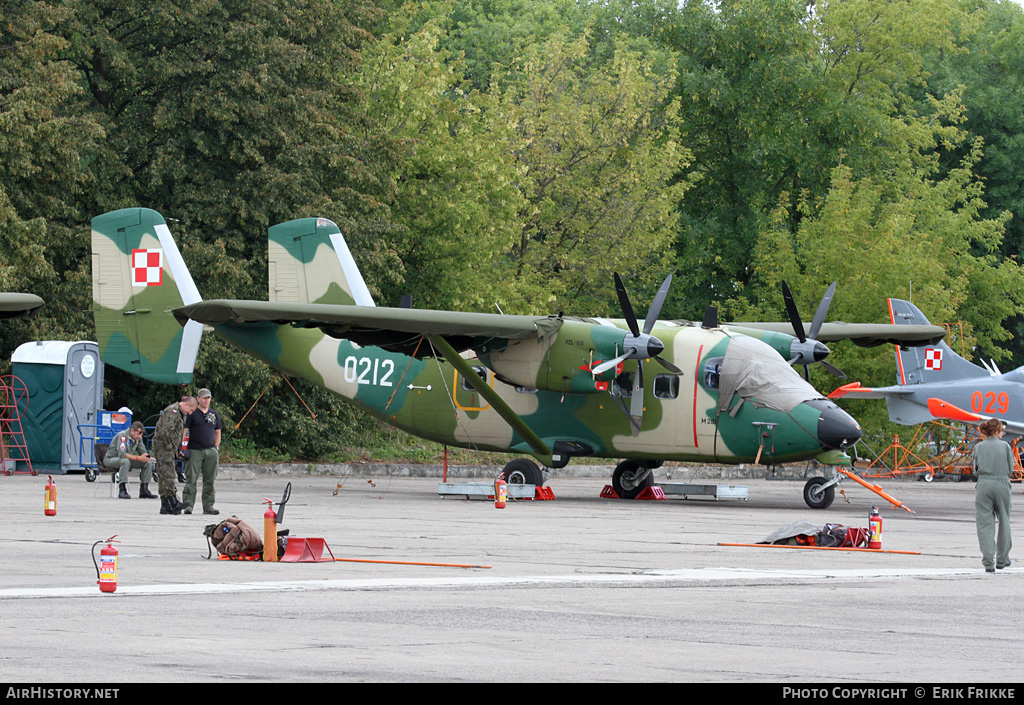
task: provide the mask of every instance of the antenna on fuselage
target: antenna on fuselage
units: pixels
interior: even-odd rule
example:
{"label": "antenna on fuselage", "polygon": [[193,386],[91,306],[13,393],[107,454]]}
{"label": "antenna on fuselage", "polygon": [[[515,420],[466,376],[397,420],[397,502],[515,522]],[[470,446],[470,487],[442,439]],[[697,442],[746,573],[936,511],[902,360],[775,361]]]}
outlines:
{"label": "antenna on fuselage", "polygon": [[712,305],[707,305],[704,317],[701,327],[705,329],[719,328],[717,307]]}

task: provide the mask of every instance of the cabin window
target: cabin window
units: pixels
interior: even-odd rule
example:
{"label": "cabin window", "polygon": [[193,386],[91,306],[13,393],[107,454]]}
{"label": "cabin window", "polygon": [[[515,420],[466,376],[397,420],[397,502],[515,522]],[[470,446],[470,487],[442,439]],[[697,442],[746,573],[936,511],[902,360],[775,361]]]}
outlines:
{"label": "cabin window", "polygon": [[670,374],[656,374],[654,384],[654,393],[656,398],[663,399],[674,399],[678,397],[679,391],[679,376]]}
{"label": "cabin window", "polygon": [[[487,368],[483,366],[473,366],[474,372],[486,382],[487,380]],[[473,387],[464,376],[460,382],[462,389],[468,391],[475,391],[474,387]]]}

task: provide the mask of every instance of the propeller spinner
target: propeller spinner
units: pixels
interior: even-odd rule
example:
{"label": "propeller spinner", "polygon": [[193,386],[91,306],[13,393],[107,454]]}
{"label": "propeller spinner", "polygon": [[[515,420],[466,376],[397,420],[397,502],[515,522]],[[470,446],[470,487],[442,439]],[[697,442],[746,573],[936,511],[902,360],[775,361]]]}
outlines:
{"label": "propeller spinner", "polygon": [[820,301],[811,324],[809,334],[805,332],[793,295],[786,282],[782,281],[781,285],[788,315],[798,341],[791,346],[791,355],[790,364],[801,364],[804,368],[803,373],[804,379],[809,381],[809,364],[819,363],[832,374],[841,379],[846,379],[846,374],[824,360],[830,352],[827,347],[816,339],[826,316],[835,292],[836,282],[832,283]]}
{"label": "propeller spinner", "polygon": [[672,279],[671,274],[664,280],[653,301],[641,330],[632,306],[621,279],[618,274],[614,273],[616,291],[623,314],[630,331],[624,340],[624,353],[615,358],[604,362],[594,367],[592,371],[596,374],[600,374],[628,359],[637,359],[637,371],[632,391],[629,414],[633,421],[634,436],[638,432],[643,412],[644,401],[643,388],[643,360],[654,358],[670,373],[678,375],[683,372],[673,364],[659,355],[665,350],[663,342],[650,334],[657,321],[666,298]]}

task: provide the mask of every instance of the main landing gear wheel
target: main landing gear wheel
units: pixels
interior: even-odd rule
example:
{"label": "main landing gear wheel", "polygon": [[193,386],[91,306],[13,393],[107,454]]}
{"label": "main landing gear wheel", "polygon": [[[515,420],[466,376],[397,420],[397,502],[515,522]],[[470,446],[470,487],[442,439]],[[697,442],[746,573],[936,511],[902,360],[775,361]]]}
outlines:
{"label": "main landing gear wheel", "polygon": [[653,474],[652,469],[633,460],[624,460],[617,465],[612,477],[612,487],[621,499],[633,499],[640,495],[642,491],[653,484]]}
{"label": "main landing gear wheel", "polygon": [[835,490],[835,485],[831,485],[823,487],[828,481],[825,477],[816,477],[809,480],[805,485],[803,492],[805,502],[810,508],[819,509],[824,509],[830,507],[834,500]]}
{"label": "main landing gear wheel", "polygon": [[531,460],[527,458],[516,458],[505,465],[502,474],[503,477],[508,484],[530,484],[538,486],[543,486],[543,473],[539,466]]}

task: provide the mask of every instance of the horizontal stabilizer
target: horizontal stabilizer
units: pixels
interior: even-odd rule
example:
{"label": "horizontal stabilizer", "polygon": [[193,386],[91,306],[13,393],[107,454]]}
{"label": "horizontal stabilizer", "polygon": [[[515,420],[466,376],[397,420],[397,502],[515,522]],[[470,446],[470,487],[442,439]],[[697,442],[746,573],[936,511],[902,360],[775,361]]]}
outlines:
{"label": "horizontal stabilizer", "polygon": [[898,387],[893,387],[871,388],[861,386],[861,382],[854,382],[842,386],[830,393],[826,398],[833,399],[837,399],[847,397],[854,399],[885,399],[907,393],[907,391]]}

